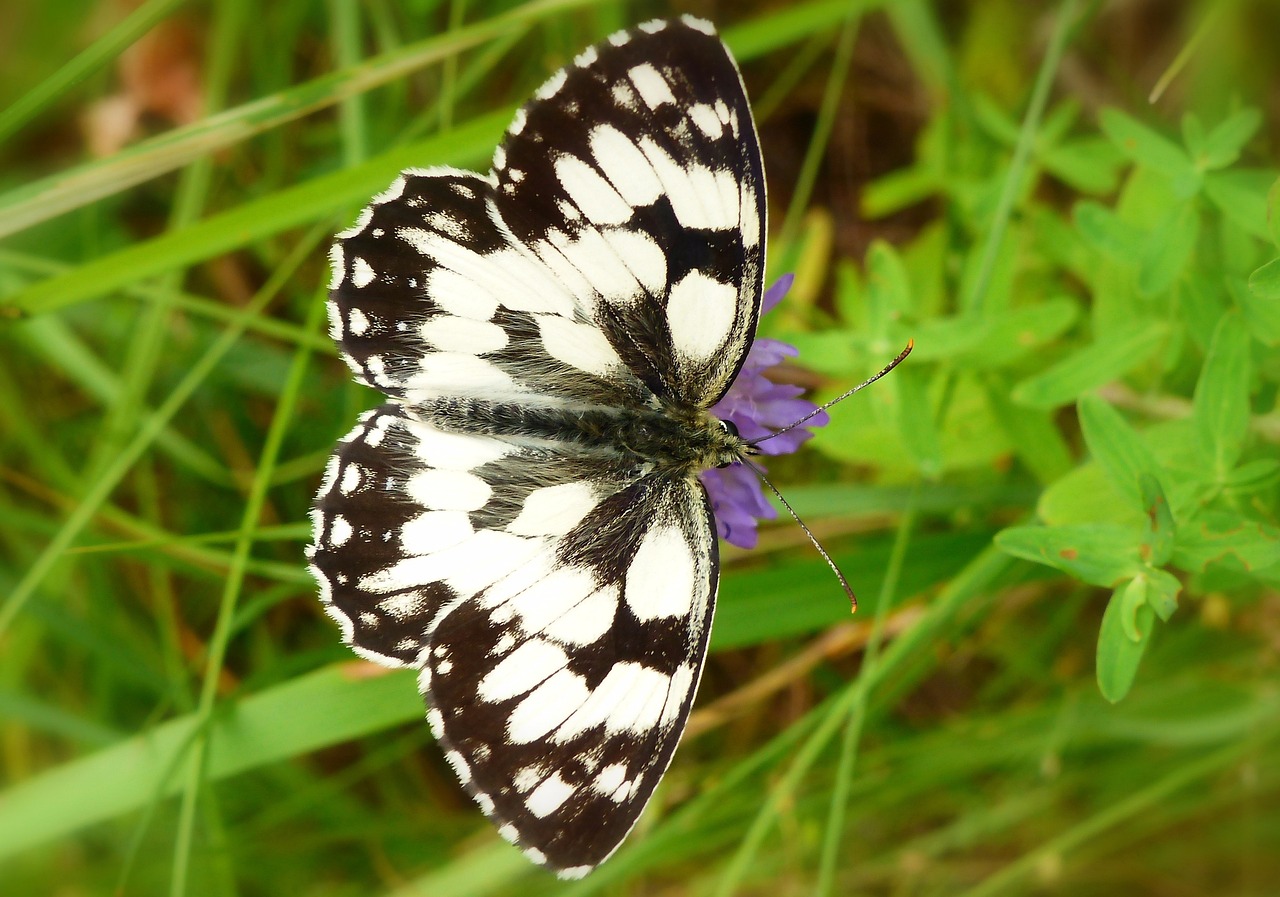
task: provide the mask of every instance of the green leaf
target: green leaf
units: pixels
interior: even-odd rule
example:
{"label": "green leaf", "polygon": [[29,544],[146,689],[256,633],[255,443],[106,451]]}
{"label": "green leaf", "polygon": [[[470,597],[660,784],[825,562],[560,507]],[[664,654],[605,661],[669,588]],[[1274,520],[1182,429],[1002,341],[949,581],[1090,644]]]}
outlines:
{"label": "green leaf", "polygon": [[884,217],[921,202],[941,192],[944,186],[935,170],[919,166],[914,166],[889,173],[869,183],[862,191],[860,209],[862,217],[873,220]]}
{"label": "green leaf", "polygon": [[1269,458],[1263,458],[1247,462],[1234,469],[1225,477],[1223,484],[1226,488],[1247,493],[1271,486],[1280,481],[1280,460]]}
{"label": "green leaf", "polygon": [[1114,108],[1103,109],[1100,118],[1100,124],[1104,133],[1121,152],[1138,164],[1160,172],[1176,180],[1188,178],[1198,179],[1199,174],[1184,150],[1175,143],[1137,120]]}
{"label": "green leaf", "polygon": [[1041,373],[1023,380],[1013,389],[1014,401],[1033,407],[1051,408],[1069,403],[1085,392],[1102,386],[1144,363],[1168,337],[1168,326],[1162,323],[1137,323],[1106,338],[1089,345],[1066,357]]}
{"label": "green leaf", "polygon": [[1273,245],[1280,247],[1280,178],[1277,178],[1271,186],[1268,192],[1267,205],[1267,221],[1269,234]]}
{"label": "green leaf", "polygon": [[1220,564],[1234,570],[1257,571],[1280,563],[1280,530],[1274,526],[1246,518],[1236,512],[1226,511],[1209,511],[1200,515],[1190,524],[1179,528],[1173,562],[1178,568],[1192,572],[1202,572],[1212,564]]}
{"label": "green leaf", "polygon": [[1123,498],[1097,463],[1089,462],[1073,469],[1061,476],[1045,488],[1036,503],[1036,512],[1039,519],[1048,525],[1061,525],[1095,523],[1116,524],[1136,532],[1141,531],[1146,525],[1146,516]]}
{"label": "green leaf", "polygon": [[1271,240],[1271,235],[1267,220],[1266,193],[1275,172],[1241,169],[1226,170],[1205,175],[1204,193],[1221,213],[1247,233],[1264,241]]}
{"label": "green leaf", "polygon": [[1071,451],[1063,438],[1049,412],[1017,405],[1009,400],[1008,389],[1002,378],[990,377],[984,380],[986,398],[993,417],[1003,431],[1009,444],[1022,462],[1042,485],[1052,484],[1071,471],[1073,463]]}
{"label": "green leaf", "polygon": [[1251,409],[1249,400],[1252,372],[1250,337],[1238,315],[1228,314],[1222,317],[1216,329],[1195,390],[1192,417],[1202,458],[1212,471],[1215,480],[1222,481],[1239,460],[1249,431]]}
{"label": "green leaf", "polygon": [[1082,396],[1078,404],[1079,417],[1085,441],[1092,455],[1122,496],[1146,514],[1151,497],[1144,492],[1142,481],[1145,476],[1159,482],[1159,468],[1151,452],[1139,434],[1131,428],[1120,413],[1098,396]]}
{"label": "green leaf", "polygon": [[1110,143],[1100,138],[1087,137],[1069,141],[1049,149],[1039,156],[1046,171],[1076,190],[1088,194],[1109,194],[1114,192],[1118,184],[1120,167],[1123,161]]}
{"label": "green leaf", "polygon": [[1191,151],[1196,164],[1207,170],[1224,168],[1236,162],[1244,147],[1257,131],[1263,121],[1258,109],[1246,108],[1238,111],[1219,124],[1194,147],[1188,139],[1188,147]]}
{"label": "green leaf", "polygon": [[1113,703],[1120,701],[1130,690],[1142,657],[1155,626],[1155,615],[1147,600],[1148,583],[1143,576],[1135,576],[1131,581],[1116,589],[1107,605],[1099,632],[1096,662],[1096,671],[1098,686],[1104,698]]}
{"label": "green leaf", "polygon": [[995,325],[994,321],[975,314],[962,314],[957,316],[930,318],[912,325],[909,331],[916,343],[911,358],[913,363],[950,359],[971,353],[977,345],[984,342]]}
{"label": "green leaf", "polygon": [[1143,253],[1139,270],[1138,285],[1143,294],[1149,296],[1160,294],[1170,288],[1183,272],[1192,256],[1200,228],[1200,216],[1194,203],[1183,203],[1172,211],[1149,235]]}
{"label": "green leaf", "polygon": [[1253,271],[1248,278],[1249,290],[1260,299],[1271,301],[1280,301],[1280,258],[1275,258]]}
{"label": "green leaf", "polygon": [[1255,270],[1250,276],[1243,289],[1239,279],[1228,278],[1227,283],[1233,297],[1241,307],[1247,327],[1254,337],[1268,346],[1280,345],[1280,258],[1270,262]]}
{"label": "green leaf", "polygon": [[925,478],[935,478],[942,470],[942,453],[934,418],[933,407],[926,390],[926,379],[922,371],[912,369],[899,371],[902,376],[894,378],[894,384],[899,391],[898,424],[902,440]]}
{"label": "green leaf", "polygon": [[1184,323],[1186,333],[1198,347],[1207,353],[1210,340],[1222,316],[1229,309],[1229,295],[1220,277],[1214,277],[1200,265],[1175,284],[1174,293],[1181,319]]}
{"label": "green leaf", "polygon": [[1176,536],[1175,524],[1169,504],[1159,480],[1149,473],[1143,472],[1140,476],[1140,485],[1143,501],[1147,511],[1148,524],[1143,546],[1143,554],[1146,561],[1154,567],[1160,567],[1167,563],[1173,554]]}
{"label": "green leaf", "polygon": [[869,330],[872,337],[881,337],[887,334],[891,323],[910,313],[912,305],[910,281],[897,250],[890,244],[881,240],[875,240],[868,250],[866,264],[867,268],[866,279]]}
{"label": "green leaf", "polygon": [[1015,309],[987,319],[981,329],[975,328],[974,339],[961,350],[968,364],[976,368],[989,369],[1003,367],[1050,343],[1069,329],[1078,317],[1079,307],[1075,301],[1064,297],[1047,299],[1032,306]]}
{"label": "green leaf", "polygon": [[1081,236],[1090,247],[1111,258],[1130,264],[1142,255],[1144,248],[1144,235],[1140,230],[1120,219],[1112,209],[1092,201],[1081,201],[1074,206],[1072,217]]}
{"label": "green leaf", "polygon": [[1148,580],[1147,603],[1162,622],[1168,622],[1178,607],[1178,597],[1182,589],[1182,583],[1177,577],[1165,570],[1153,567],[1145,573]]}
{"label": "green leaf", "polygon": [[1144,567],[1140,554],[1140,538],[1132,529],[1114,524],[1080,524],[1047,527],[1027,526],[1010,527],[997,534],[994,540],[997,547],[1009,554],[1049,566],[1062,571],[1084,582],[1103,587],[1113,587],[1119,582],[1133,576]]}

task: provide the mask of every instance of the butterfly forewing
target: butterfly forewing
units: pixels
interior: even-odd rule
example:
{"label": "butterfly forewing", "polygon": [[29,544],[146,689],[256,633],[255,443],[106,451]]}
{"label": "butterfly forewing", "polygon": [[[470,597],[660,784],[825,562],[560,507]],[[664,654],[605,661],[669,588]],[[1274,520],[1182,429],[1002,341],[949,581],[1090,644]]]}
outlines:
{"label": "butterfly forewing", "polygon": [[356,377],[390,397],[338,445],[317,498],[311,568],[351,647],[383,664],[417,666],[432,728],[463,783],[506,838],[566,877],[584,874],[609,855],[632,827],[671,759],[701,675],[719,572],[714,521],[691,455],[652,439],[696,440],[718,426],[701,412],[726,392],[754,336],[763,270],[764,184],[754,127],[736,66],[708,24],[688,19],[619,32],[552,78],[516,116],[487,176],[448,169],[409,170],[365,209],[332,251],[331,332]]}
{"label": "butterfly forewing", "polygon": [[626,362],[657,395],[707,407],[722,396],[740,367],[755,326],[763,273],[765,200],[762,166],[752,117],[736,66],[718,38],[702,23],[650,23],[582,53],[574,65],[550,80],[518,114],[494,160],[501,214],[519,240],[530,247],[587,304],[598,304],[596,318]]}

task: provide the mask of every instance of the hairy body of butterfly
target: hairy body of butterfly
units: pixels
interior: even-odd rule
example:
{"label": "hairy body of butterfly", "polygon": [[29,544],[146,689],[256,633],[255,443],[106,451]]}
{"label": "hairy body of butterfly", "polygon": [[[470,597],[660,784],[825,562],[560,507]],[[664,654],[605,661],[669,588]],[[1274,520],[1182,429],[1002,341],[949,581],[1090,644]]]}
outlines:
{"label": "hairy body of butterfly", "polygon": [[550,79],[517,114],[485,175],[450,169],[409,170],[368,206],[332,249],[331,332],[356,376],[389,397],[338,444],[317,497],[309,559],[327,609],[357,653],[382,663],[417,668],[432,730],[465,787],[508,839],[564,877],[580,877],[611,854],[634,824],[671,760],[701,675],[719,574],[715,524],[699,472],[741,460],[750,450],[733,429],[706,411],[725,394],[744,361],[759,314],[764,257],[765,208],[762,164],[747,99],[734,62],[707,23],[687,18],[617,33]]}

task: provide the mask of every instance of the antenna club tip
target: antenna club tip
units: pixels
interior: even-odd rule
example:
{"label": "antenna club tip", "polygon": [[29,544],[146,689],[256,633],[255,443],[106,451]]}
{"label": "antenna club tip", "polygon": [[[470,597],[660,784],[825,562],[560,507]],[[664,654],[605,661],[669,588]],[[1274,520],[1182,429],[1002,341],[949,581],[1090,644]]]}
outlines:
{"label": "antenna club tip", "polygon": [[906,352],[910,352],[914,347],[914,338],[909,338],[906,347]]}

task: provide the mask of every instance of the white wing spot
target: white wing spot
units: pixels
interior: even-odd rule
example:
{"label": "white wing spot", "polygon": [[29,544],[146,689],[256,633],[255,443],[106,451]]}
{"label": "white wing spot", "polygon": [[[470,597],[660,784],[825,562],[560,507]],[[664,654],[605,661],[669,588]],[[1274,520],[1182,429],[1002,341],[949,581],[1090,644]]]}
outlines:
{"label": "white wing spot", "polygon": [[505,348],[508,343],[508,333],[501,327],[488,321],[483,321],[451,315],[440,315],[428,319],[420,328],[420,334],[426,343],[439,351],[478,355],[496,351]]}
{"label": "white wing spot", "polygon": [[650,138],[645,137],[638,144],[642,153],[647,158],[671,203],[677,218],[683,226],[693,229],[733,229],[738,226],[740,193],[733,172],[727,169],[714,170],[702,165],[690,163],[681,164]]}
{"label": "white wing spot", "polygon": [[395,179],[386,189],[372,198],[371,205],[379,205],[399,199],[402,195],[407,182],[405,176],[402,174]]}
{"label": "white wing spot", "polygon": [[442,395],[490,394],[514,391],[514,384],[509,374],[484,359],[468,353],[458,352],[436,352],[424,356],[420,362],[420,370],[400,384],[419,395],[410,395],[411,403],[417,400],[435,398]]}
{"label": "white wing spot", "polygon": [[360,234],[372,219],[373,212],[370,207],[364,207],[357,217],[356,221],[348,228],[338,232],[335,236],[337,240],[345,240],[351,238]]}
{"label": "white wing spot", "polygon": [[556,772],[543,781],[529,796],[525,801],[525,805],[532,814],[540,818],[544,818],[559,809],[577,790],[574,786],[567,782]]}
{"label": "white wing spot", "polygon": [[625,732],[640,734],[653,729],[661,719],[669,691],[670,678],[655,669],[633,662],[617,662],[589,696],[578,702],[577,708],[558,728],[553,724],[555,742],[566,743],[601,725],[609,735]]}
{"label": "white wing spot", "polygon": [[560,316],[548,315],[538,315],[537,320],[544,350],[554,358],[569,366],[593,375],[604,376],[624,366],[622,361],[602,331],[594,325],[576,323]]}
{"label": "white wing spot", "polygon": [[[329,255],[331,274],[328,286],[329,291],[338,289],[342,283],[345,269],[344,252],[340,243],[335,243],[330,247]],[[331,326],[334,319],[331,311],[330,316]]]}
{"label": "white wing spot", "polygon": [[594,644],[613,628],[618,608],[619,588],[615,582],[599,589],[577,602],[573,607],[547,624],[542,631],[544,635],[564,644],[583,646]]}
{"label": "white wing spot", "polygon": [[587,687],[584,678],[566,669],[561,669],[523,698],[510,715],[507,725],[507,737],[514,743],[525,744],[538,740],[557,727],[574,709],[582,706],[592,694]]}
{"label": "white wing spot", "polygon": [[511,444],[495,438],[476,435],[446,432],[424,423],[407,423],[405,428],[413,441],[413,449],[416,456],[436,469],[471,470],[498,460],[515,449]]}
{"label": "white wing spot", "polygon": [[553,164],[555,174],[561,186],[586,217],[595,224],[614,225],[626,223],[633,215],[633,209],[595,169],[578,157],[570,154],[558,155]]}
{"label": "white wing spot", "polygon": [[484,507],[492,493],[491,486],[479,477],[465,471],[433,469],[416,472],[408,478],[405,487],[410,497],[425,508],[438,511],[474,511]]}
{"label": "white wing spot", "polygon": [[523,106],[516,111],[511,124],[507,130],[508,134],[514,136],[520,134],[523,130],[527,122],[527,112]]}
{"label": "white wing spot", "polygon": [[687,14],[680,17],[684,24],[693,29],[701,32],[709,36],[716,36],[716,32],[714,26],[709,21]]}
{"label": "white wing spot", "polygon": [[650,109],[654,110],[667,103],[675,104],[676,100],[667,81],[655,67],[647,63],[643,63],[630,69],[628,75],[641,98]]}
{"label": "white wing spot", "polygon": [[656,296],[661,294],[667,286],[667,254],[647,232],[640,230],[629,230],[625,228],[614,228],[602,232],[602,237],[626,267],[650,294]]}
{"label": "white wing spot", "polygon": [[517,790],[524,794],[531,791],[546,777],[547,771],[544,767],[535,765],[523,768],[513,777],[513,783]]}
{"label": "white wing spot", "polygon": [[519,619],[520,627],[524,632],[533,633],[542,632],[548,625],[572,609],[595,591],[597,586],[595,578],[588,569],[577,567],[558,567],[547,576],[507,601],[504,605]]}
{"label": "white wing spot", "polygon": [[423,611],[424,603],[423,597],[419,592],[409,591],[392,595],[379,601],[377,605],[379,611],[386,615],[402,620],[416,617]]}
{"label": "white wing spot", "polygon": [[525,693],[567,666],[569,659],[563,649],[548,641],[541,639],[529,639],[508,655],[483,677],[477,688],[477,695],[481,700],[491,703],[498,703]]}
{"label": "white wing spot", "polygon": [[693,607],[695,588],[700,588],[695,578],[695,564],[691,547],[678,527],[671,526],[654,526],[644,535],[627,571],[624,595],[627,605],[636,618],[643,622],[659,619],[690,615]]}
{"label": "white wing spot", "polygon": [[563,68],[554,74],[543,84],[536,90],[534,95],[536,99],[544,102],[555,96],[563,87],[567,79],[567,73]]}
{"label": "white wing spot", "polygon": [[533,862],[539,865],[545,865],[547,858],[543,852],[533,847],[528,847],[523,849],[524,854]]}
{"label": "white wing spot", "polygon": [[332,520],[330,527],[329,538],[329,543],[330,547],[339,547],[347,542],[353,534],[353,529],[349,521],[344,517],[340,515],[335,515]]}
{"label": "white wing spot", "polygon": [[688,116],[698,128],[707,136],[713,138],[719,137],[723,133],[724,124],[717,115],[715,109],[710,105],[699,103],[692,106],[687,112]]}
{"label": "white wing spot", "polygon": [[728,341],[736,315],[737,291],[735,287],[721,283],[694,269],[671,288],[666,309],[666,316],[673,344],[678,353],[700,363],[710,360]]}
{"label": "white wing spot", "polygon": [[363,335],[368,331],[370,324],[368,317],[358,308],[352,308],[349,313],[348,317],[349,321],[348,325],[350,334],[358,337]]}
{"label": "white wing spot", "polygon": [[605,795],[612,795],[625,783],[628,771],[627,767],[621,764],[611,764],[601,769],[593,781],[591,787],[598,792]]}
{"label": "white wing spot", "polygon": [[469,783],[471,779],[471,773],[470,768],[462,754],[454,750],[449,750],[445,755],[447,760],[454,770],[461,784],[465,785]]}
{"label": "white wing spot", "polygon": [[409,556],[425,555],[453,547],[475,534],[467,513],[459,511],[427,511],[408,521],[400,530],[400,542],[402,550]]}
{"label": "white wing spot", "polygon": [[593,129],[589,138],[589,145],[594,161],[623,199],[633,207],[646,206],[656,202],[662,191],[662,186],[648,160],[633,141],[612,125],[604,124]]}
{"label": "white wing spot", "polygon": [[742,210],[741,237],[745,249],[754,249],[760,242],[760,216],[757,204],[755,191],[749,182],[745,180],[740,185],[740,205]]}
{"label": "white wing spot", "polygon": [[356,257],[352,259],[351,282],[356,288],[363,288],[376,279],[376,273],[370,264],[364,258]]}
{"label": "white wing spot", "polygon": [[348,496],[354,493],[359,487],[363,478],[363,469],[359,464],[353,463],[349,463],[342,468],[341,480],[339,486],[339,490],[342,495]]}

